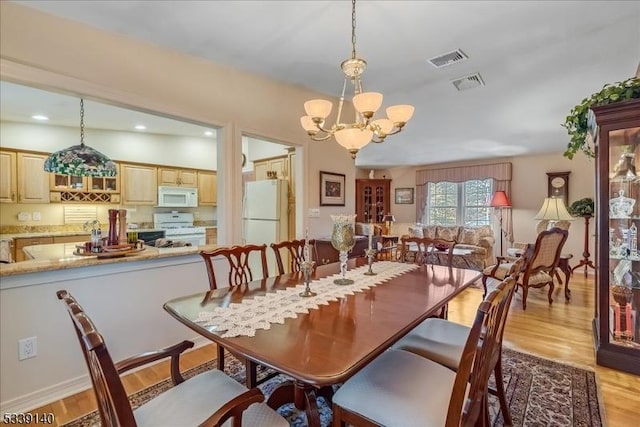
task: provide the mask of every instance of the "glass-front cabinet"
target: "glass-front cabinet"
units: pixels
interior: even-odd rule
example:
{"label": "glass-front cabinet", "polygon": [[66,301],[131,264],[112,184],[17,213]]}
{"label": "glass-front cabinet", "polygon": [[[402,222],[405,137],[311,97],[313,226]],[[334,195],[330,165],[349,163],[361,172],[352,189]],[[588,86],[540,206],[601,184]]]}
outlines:
{"label": "glass-front cabinet", "polygon": [[597,217],[596,248],[597,252],[596,307],[594,326],[597,360],[598,364],[640,375],[640,249],[638,243],[640,224],[640,166],[640,100],[633,100],[592,108],[590,120],[591,135],[595,142],[597,162],[596,175]]}
{"label": "glass-front cabinet", "polygon": [[390,179],[356,179],[356,222],[366,222],[383,223],[383,216],[390,212]]}

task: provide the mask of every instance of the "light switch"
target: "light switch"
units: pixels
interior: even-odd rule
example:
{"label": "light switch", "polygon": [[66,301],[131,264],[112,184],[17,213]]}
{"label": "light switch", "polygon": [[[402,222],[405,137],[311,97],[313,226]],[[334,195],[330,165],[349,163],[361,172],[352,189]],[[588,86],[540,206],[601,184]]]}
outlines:
{"label": "light switch", "polygon": [[311,208],[310,207],[308,216],[312,218],[319,218],[320,216],[320,212],[319,208]]}
{"label": "light switch", "polygon": [[18,215],[18,221],[28,221],[31,219],[31,215],[27,212],[19,212]]}

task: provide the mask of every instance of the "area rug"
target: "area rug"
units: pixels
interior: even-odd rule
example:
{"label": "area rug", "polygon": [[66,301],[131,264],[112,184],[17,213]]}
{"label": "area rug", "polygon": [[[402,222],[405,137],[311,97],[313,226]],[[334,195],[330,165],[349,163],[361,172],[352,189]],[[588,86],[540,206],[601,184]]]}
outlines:
{"label": "area rug", "polygon": [[[604,416],[601,412],[598,397],[598,391],[594,372],[526,354],[505,348],[503,352],[503,373],[507,397],[514,426],[555,426],[600,427]],[[171,387],[170,379],[130,395],[132,406],[137,407]],[[294,408],[291,403],[280,408],[278,412],[290,421],[291,426],[300,427],[306,426],[306,416]],[[244,365],[232,357],[227,357],[225,371],[237,381],[244,383]],[[99,426],[100,422],[98,412],[92,412],[65,425],[69,427],[90,427]],[[504,424],[497,399],[490,396],[490,409],[491,423],[493,427],[502,427]],[[321,396],[318,403],[321,416],[322,426],[331,426],[331,407]],[[259,386],[267,397],[276,385],[288,379],[285,375],[278,375]],[[215,369],[216,363],[212,360],[189,370],[184,373],[185,379],[207,370]],[[265,370],[259,370],[258,379],[263,378],[270,373]]]}

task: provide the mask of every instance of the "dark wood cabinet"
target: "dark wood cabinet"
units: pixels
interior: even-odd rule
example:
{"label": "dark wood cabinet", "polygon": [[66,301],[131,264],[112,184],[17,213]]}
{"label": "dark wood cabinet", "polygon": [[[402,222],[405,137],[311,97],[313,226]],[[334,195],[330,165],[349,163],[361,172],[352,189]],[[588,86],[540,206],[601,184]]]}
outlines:
{"label": "dark wood cabinet", "polygon": [[[316,251],[319,265],[322,265],[339,261],[339,252],[331,245],[331,239],[316,239]],[[356,240],[355,244],[351,251],[348,252],[348,258],[364,257],[364,252],[368,247],[368,238],[364,236],[358,236]],[[373,247],[377,247],[378,242],[381,241],[381,236],[373,236],[373,241],[372,243]]]}
{"label": "dark wood cabinet", "polygon": [[638,245],[638,229],[640,225],[640,169],[638,165],[640,153],[640,99],[591,108],[590,132],[595,144],[596,152],[596,304],[594,328],[597,364],[640,375],[640,249]]}
{"label": "dark wood cabinet", "polygon": [[367,222],[382,223],[384,215],[390,212],[390,179],[356,179],[356,222]]}

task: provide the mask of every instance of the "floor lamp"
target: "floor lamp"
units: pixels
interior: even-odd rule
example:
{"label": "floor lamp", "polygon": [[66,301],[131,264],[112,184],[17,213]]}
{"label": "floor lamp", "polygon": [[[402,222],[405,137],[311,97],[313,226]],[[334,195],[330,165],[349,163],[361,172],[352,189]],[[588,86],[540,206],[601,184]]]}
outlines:
{"label": "floor lamp", "polygon": [[503,224],[503,208],[511,208],[511,203],[505,191],[496,191],[493,196],[490,202],[489,206],[500,210],[499,224],[500,228],[500,256],[504,255],[503,254],[503,241],[504,231],[502,226]]}

